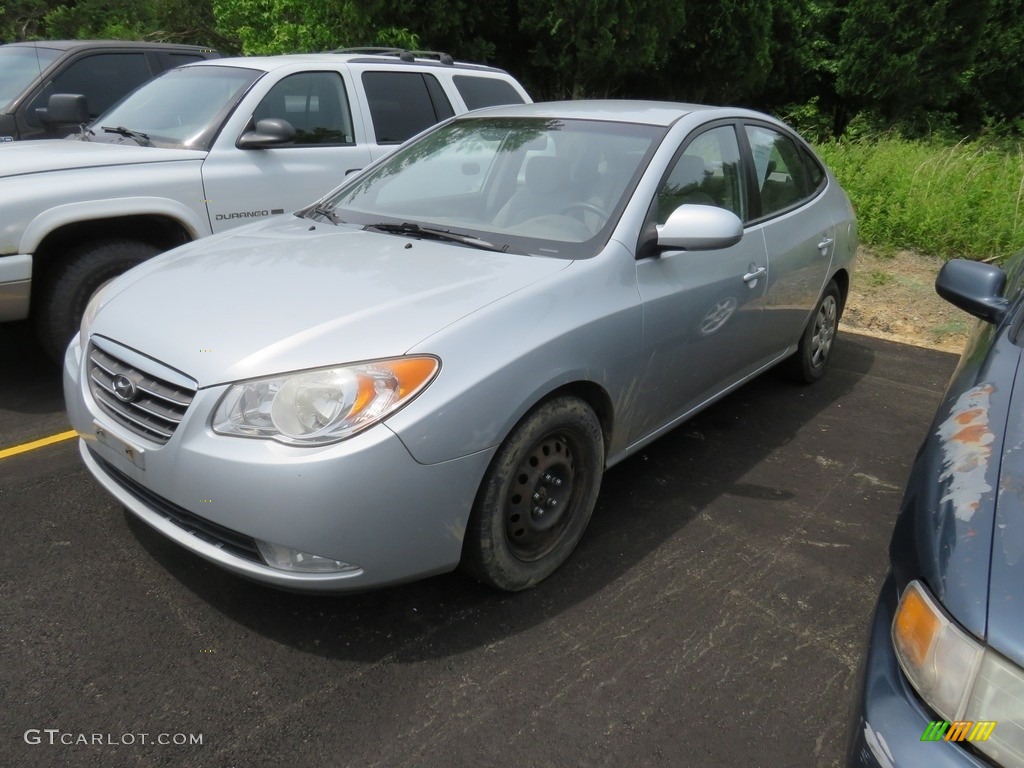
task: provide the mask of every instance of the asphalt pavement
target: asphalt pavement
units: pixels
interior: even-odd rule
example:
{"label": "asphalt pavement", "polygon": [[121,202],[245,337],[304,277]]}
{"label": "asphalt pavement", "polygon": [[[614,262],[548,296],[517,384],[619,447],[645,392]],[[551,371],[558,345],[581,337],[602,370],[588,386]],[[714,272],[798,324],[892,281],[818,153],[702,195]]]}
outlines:
{"label": "asphalt pavement", "polygon": [[[826,379],[811,387],[795,387],[773,372],[758,379],[607,473],[591,526],[569,563],[536,589],[512,595],[496,593],[454,574],[359,596],[315,597],[273,591],[215,569],[135,522],[94,483],[80,462],[73,439],[0,460],[0,766],[382,766],[588,766],[839,766],[867,624],[886,569],[886,549],[908,471],[957,356],[841,333]],[[66,430],[58,371],[47,364],[22,326],[0,326],[0,450]]]}

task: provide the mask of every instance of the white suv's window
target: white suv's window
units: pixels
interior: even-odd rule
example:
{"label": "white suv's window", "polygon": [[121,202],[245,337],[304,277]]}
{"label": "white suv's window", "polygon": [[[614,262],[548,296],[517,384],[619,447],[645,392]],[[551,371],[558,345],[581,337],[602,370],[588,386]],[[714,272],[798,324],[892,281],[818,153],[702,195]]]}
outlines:
{"label": "white suv's window", "polygon": [[436,78],[430,74],[415,72],[375,72],[363,72],[362,79],[378,144],[398,144],[435,124],[454,115],[454,111]]}
{"label": "white suv's window", "polygon": [[269,118],[285,119],[296,131],[294,145],[338,145],[353,144],[355,140],[349,104],[343,80],[337,72],[300,72],[284,78],[271,89],[254,112],[253,117],[256,121]]}
{"label": "white suv's window", "polygon": [[468,109],[473,110],[493,106],[524,103],[523,98],[509,82],[497,78],[468,75],[453,75],[453,81]]}

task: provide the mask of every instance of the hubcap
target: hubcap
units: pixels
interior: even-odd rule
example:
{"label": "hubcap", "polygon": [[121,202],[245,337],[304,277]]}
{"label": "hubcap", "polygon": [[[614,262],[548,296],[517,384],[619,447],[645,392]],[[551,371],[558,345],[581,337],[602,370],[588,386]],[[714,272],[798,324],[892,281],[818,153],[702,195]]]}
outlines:
{"label": "hubcap", "polygon": [[506,539],[513,554],[521,560],[528,561],[540,559],[557,545],[571,516],[571,506],[574,483],[574,460],[564,435],[548,435],[533,447],[516,470],[506,503],[505,522]]}
{"label": "hubcap", "polygon": [[814,330],[811,342],[811,364],[816,368],[820,367],[826,363],[836,332],[838,309],[836,299],[831,295],[826,295],[816,316]]}

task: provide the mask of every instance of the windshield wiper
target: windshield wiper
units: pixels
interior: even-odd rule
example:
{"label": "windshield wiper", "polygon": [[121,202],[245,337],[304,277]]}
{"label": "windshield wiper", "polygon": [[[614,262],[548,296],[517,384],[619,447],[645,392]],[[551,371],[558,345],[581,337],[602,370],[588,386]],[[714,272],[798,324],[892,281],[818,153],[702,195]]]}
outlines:
{"label": "windshield wiper", "polygon": [[134,131],[123,126],[109,127],[111,126],[101,126],[102,130],[108,133],[114,133],[135,140],[141,146],[152,146],[149,135],[138,131]]}
{"label": "windshield wiper", "polygon": [[320,203],[310,208],[296,214],[309,219],[310,215],[317,215],[328,220],[335,225],[344,223],[337,214],[333,206],[325,203]]}
{"label": "windshield wiper", "polygon": [[484,250],[504,253],[509,252],[510,248],[507,244],[497,245],[471,235],[461,234],[438,228],[423,227],[413,222],[405,222],[401,223],[378,223],[365,225],[363,230],[381,232],[389,234],[407,235],[416,237],[457,243]]}

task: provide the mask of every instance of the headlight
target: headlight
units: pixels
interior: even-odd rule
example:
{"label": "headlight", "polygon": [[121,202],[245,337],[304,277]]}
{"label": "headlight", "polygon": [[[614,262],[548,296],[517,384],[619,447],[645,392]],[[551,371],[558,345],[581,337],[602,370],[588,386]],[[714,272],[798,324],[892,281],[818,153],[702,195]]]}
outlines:
{"label": "headlight", "polygon": [[212,429],[219,434],[273,439],[290,445],[323,445],[350,437],[382,420],[406,404],[429,384],[439,368],[439,362],[435,357],[419,356],[376,361],[366,363],[305,371],[233,384],[219,401],[213,416]]}
{"label": "headlight", "polygon": [[[981,644],[961,629],[945,614],[922,584],[913,580],[903,593],[893,621],[892,638],[901,667],[914,688],[939,716],[954,722],[996,722],[988,739],[970,742],[977,748],[1006,768],[1024,768],[1024,670]],[[970,732],[961,735],[969,738]]]}

